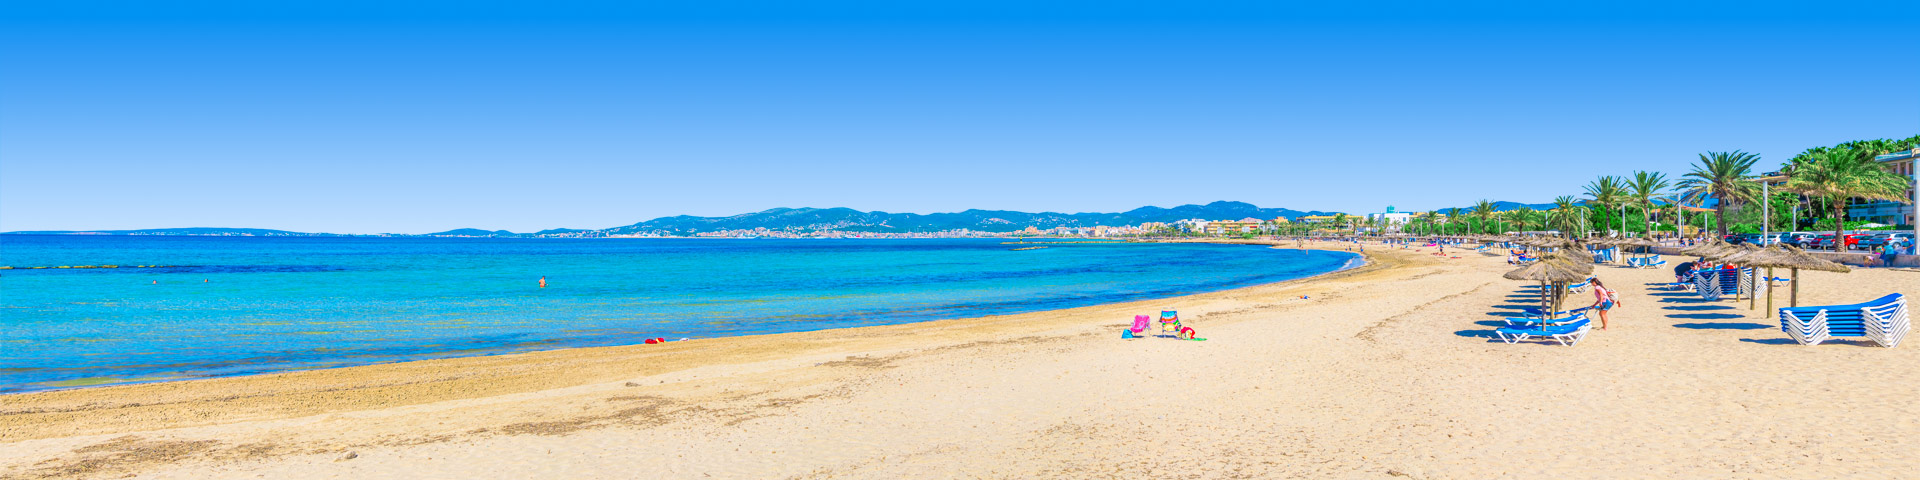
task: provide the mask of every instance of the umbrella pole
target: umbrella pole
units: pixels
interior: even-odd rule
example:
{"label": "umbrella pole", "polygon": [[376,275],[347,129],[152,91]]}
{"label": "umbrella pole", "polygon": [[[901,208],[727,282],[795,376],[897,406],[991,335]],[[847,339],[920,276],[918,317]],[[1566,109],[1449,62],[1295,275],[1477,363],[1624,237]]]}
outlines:
{"label": "umbrella pole", "polygon": [[1768,312],[1774,312],[1773,301],[1773,292],[1771,288],[1771,281],[1773,274],[1773,267],[1768,267],[1766,275],[1766,284],[1769,296],[1767,306],[1768,304]]}
{"label": "umbrella pole", "polygon": [[1541,290],[1541,305],[1543,313],[1543,318],[1552,319],[1556,317],[1555,313],[1557,309],[1553,309],[1549,300],[1551,292],[1547,282],[1543,281],[1540,286]]}
{"label": "umbrella pole", "polygon": [[1800,283],[1798,280],[1798,268],[1792,268],[1791,270],[1793,279],[1790,282],[1790,307],[1797,307],[1797,298],[1798,286]]}

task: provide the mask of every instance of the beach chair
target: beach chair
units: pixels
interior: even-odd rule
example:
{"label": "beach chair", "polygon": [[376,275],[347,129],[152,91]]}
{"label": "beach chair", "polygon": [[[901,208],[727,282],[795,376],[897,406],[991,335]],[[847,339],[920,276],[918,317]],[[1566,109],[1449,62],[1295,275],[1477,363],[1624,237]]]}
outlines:
{"label": "beach chair", "polygon": [[1146,332],[1150,327],[1151,317],[1147,315],[1136,315],[1133,324],[1129,330],[1137,337],[1144,336]]}
{"label": "beach chair", "polygon": [[1654,287],[1664,289],[1685,291],[1693,288],[1694,283],[1690,282],[1667,282],[1663,283],[1650,284]]}
{"label": "beach chair", "polygon": [[[1524,309],[1522,318],[1536,320],[1545,317],[1542,310],[1538,308],[1529,307]],[[1560,317],[1578,316],[1594,307],[1588,306],[1554,313],[1553,316]]]}
{"label": "beach chair", "polygon": [[1753,269],[1748,268],[1738,270],[1728,269],[1718,269],[1708,272],[1695,272],[1695,291],[1701,295],[1704,300],[1715,301],[1727,296],[1737,297],[1754,292],[1756,285],[1754,281]]}
{"label": "beach chair", "polygon": [[1503,327],[1495,330],[1496,335],[1503,341],[1509,344],[1515,344],[1535,337],[1550,338],[1565,346],[1573,346],[1583,339],[1590,330],[1591,324],[1589,320],[1583,318],[1573,322],[1555,326]]}
{"label": "beach chair", "polygon": [[1157,336],[1171,338],[1178,338],[1178,333],[1180,326],[1180,321],[1176,311],[1163,311],[1159,320],[1161,331]]}
{"label": "beach chair", "polygon": [[1568,293],[1583,293],[1590,285],[1593,277],[1591,277],[1579,283],[1566,286]]}
{"label": "beach chair", "polygon": [[[1586,320],[1584,312],[1580,312],[1572,315],[1550,319],[1543,319],[1537,316],[1523,317],[1507,317],[1503,320],[1510,326],[1537,326],[1566,324]],[[1578,310],[1584,311],[1587,309],[1583,308]]]}
{"label": "beach chair", "polygon": [[1890,348],[1896,346],[1910,330],[1910,321],[1907,310],[1907,301],[1903,294],[1894,293],[1869,302],[1847,305],[1779,308],[1782,330],[1797,342],[1806,345],[1816,345],[1834,337],[1863,337],[1873,341],[1881,346]]}

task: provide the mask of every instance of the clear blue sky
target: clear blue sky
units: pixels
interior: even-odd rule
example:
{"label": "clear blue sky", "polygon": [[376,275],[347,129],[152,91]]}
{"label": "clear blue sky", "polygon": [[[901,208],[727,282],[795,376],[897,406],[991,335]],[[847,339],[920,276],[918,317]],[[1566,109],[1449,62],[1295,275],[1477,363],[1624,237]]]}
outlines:
{"label": "clear blue sky", "polygon": [[1812,145],[1920,134],[1920,2],[1859,3],[1480,2],[1445,5],[1329,2],[914,2],[336,2],[7,2],[0,5],[0,230],[249,227],[348,233],[611,227],[665,215],[728,215],[787,205],[926,213],[974,208],[1078,212],[1239,199],[1263,206],[1356,212],[1462,206],[1481,198],[1541,203],[1603,175],[1646,169],[1678,173],[1701,151],[1745,149],[1772,165]]}

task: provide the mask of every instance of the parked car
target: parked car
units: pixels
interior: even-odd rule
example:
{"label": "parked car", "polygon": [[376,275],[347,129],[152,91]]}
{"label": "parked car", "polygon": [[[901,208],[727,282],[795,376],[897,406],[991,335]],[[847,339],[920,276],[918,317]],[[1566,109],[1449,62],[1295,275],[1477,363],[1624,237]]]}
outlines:
{"label": "parked car", "polygon": [[[1813,248],[1826,249],[1834,249],[1834,234],[1823,234],[1816,237],[1813,244]],[[1859,242],[1865,238],[1865,234],[1847,234],[1844,241],[1846,249],[1838,251],[1852,250],[1858,246]]]}
{"label": "parked car", "polygon": [[1819,234],[1811,232],[1793,232],[1788,234],[1783,235],[1782,243],[1801,248],[1810,248]]}
{"label": "parked car", "polygon": [[1888,232],[1890,233],[1884,233],[1874,234],[1861,241],[1859,247],[1869,249],[1887,245],[1891,239],[1899,239],[1899,244],[1904,245],[1909,244],[1911,240],[1911,233]]}

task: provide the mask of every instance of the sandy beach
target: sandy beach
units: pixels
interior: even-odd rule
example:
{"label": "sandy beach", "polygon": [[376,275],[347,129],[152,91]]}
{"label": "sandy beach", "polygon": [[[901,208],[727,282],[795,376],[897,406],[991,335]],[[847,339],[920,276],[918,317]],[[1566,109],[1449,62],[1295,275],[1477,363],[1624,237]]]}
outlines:
{"label": "sandy beach", "polygon": [[[1801,347],[1787,338],[1764,307],[1647,287],[1673,278],[1670,271],[1599,265],[1594,273],[1622,293],[1612,327],[1571,348],[1545,342],[1511,345],[1492,339],[1494,325],[1535,301],[1528,283],[1502,279],[1504,257],[1453,251],[1459,258],[1435,257],[1430,249],[1391,250],[1368,246],[1369,266],[1310,279],[1181,297],[1035,313],[900,325],[481,357],[0,396],[0,478],[889,478],[1901,478],[1920,472],[1920,345],[1881,348],[1860,340]],[[1892,292],[1920,293],[1920,273],[1875,269],[1848,273],[1802,272],[1801,305],[1854,303]],[[1205,342],[1118,338],[1133,316],[1177,309]]]}

